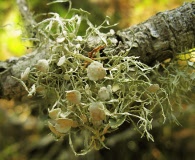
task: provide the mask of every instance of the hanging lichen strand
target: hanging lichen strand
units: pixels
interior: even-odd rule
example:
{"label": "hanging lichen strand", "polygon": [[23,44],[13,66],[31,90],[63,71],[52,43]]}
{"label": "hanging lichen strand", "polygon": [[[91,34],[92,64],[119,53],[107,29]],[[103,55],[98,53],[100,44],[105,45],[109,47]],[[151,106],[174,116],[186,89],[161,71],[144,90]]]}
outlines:
{"label": "hanging lichen strand", "polygon": [[[164,86],[163,80],[167,83],[173,83],[165,80],[165,77],[157,72],[159,65],[150,67],[138,61],[138,57],[127,57],[127,50],[121,50],[117,55],[113,55],[113,50],[108,48],[114,48],[119,43],[114,34],[115,32],[111,29],[109,33],[102,33],[100,28],[106,28],[111,27],[107,19],[99,26],[95,26],[88,20],[88,13],[82,10],[74,10],[69,11],[73,14],[71,18],[62,18],[56,13],[48,13],[51,17],[44,20],[35,27],[37,31],[36,43],[38,48],[47,48],[51,56],[47,59],[39,59],[34,66],[27,67],[21,76],[22,84],[31,96],[35,95],[40,96],[44,99],[42,106],[48,110],[48,125],[53,135],[57,138],[62,138],[68,135],[70,145],[75,153],[79,155],[85,154],[93,148],[98,149],[106,146],[105,134],[116,131],[125,121],[132,125],[144,136],[153,141],[153,138],[149,131],[152,127],[153,117],[158,117],[158,120],[163,123],[167,117],[173,117],[172,110],[168,97],[169,90],[168,85]],[[79,29],[82,23],[89,25],[84,35],[80,35]],[[74,139],[78,135],[82,138],[82,142],[78,144],[78,141]],[[185,80],[181,74],[176,81],[180,84],[180,79]],[[165,75],[167,79],[170,75],[166,69]],[[78,151],[77,147],[82,144],[83,149]],[[100,51],[104,49],[104,53]]]}

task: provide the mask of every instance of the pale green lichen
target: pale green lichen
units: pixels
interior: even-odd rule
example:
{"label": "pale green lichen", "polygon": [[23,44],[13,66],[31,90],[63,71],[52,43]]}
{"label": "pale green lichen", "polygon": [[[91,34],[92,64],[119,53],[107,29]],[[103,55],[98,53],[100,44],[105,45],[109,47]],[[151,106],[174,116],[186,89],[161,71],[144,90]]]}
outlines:
{"label": "pale green lichen", "polygon": [[[97,48],[105,48],[101,46],[114,48],[118,40],[113,36],[115,32],[112,30],[106,34],[101,32],[101,28],[109,28],[108,19],[98,26],[94,26],[88,19],[88,13],[82,10],[77,10],[73,9],[74,15],[70,18],[62,18],[58,13],[48,13],[51,17],[44,20],[36,26],[37,33],[37,39],[40,44],[36,47],[44,48],[44,45],[50,52],[50,58],[47,60],[39,60],[36,64],[26,71],[28,75],[22,76],[29,88],[21,81],[30,96],[37,94],[44,98],[42,106],[48,110],[48,114],[51,119],[48,124],[50,129],[57,138],[61,138],[68,134],[70,145],[76,154],[85,154],[93,148],[98,149],[105,147],[105,134],[113,132],[126,121],[134,125],[137,130],[144,136],[153,141],[152,135],[149,132],[152,128],[153,119],[157,119],[165,123],[166,118],[174,117],[173,110],[171,103],[181,104],[180,97],[194,82],[194,79],[188,82],[189,72],[188,68],[184,71],[179,70],[175,71],[177,67],[175,63],[171,64],[161,72],[159,72],[160,63],[152,67],[148,66],[140,62],[136,56],[128,57],[126,51],[120,51],[117,55],[113,55],[112,49],[106,49],[103,55]],[[74,143],[73,136],[79,133],[83,138],[83,150],[79,153],[75,150],[77,143]],[[88,27],[85,34],[79,35],[79,29],[82,23],[86,23]],[[181,83],[183,85],[178,87]],[[170,104],[170,97],[172,100]],[[174,99],[175,97],[180,99]]]}

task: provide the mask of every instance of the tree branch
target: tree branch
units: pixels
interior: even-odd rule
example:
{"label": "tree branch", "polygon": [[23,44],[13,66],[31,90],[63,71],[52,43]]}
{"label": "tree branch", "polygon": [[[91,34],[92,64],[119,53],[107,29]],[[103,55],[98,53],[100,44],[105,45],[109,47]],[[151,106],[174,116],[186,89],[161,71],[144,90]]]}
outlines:
{"label": "tree branch", "polygon": [[16,0],[16,2],[17,4],[22,17],[23,17],[26,27],[27,26],[31,28],[34,27],[34,26],[36,23],[31,12],[30,11],[28,6],[26,2],[26,0]]}
{"label": "tree branch", "polygon": [[[192,48],[195,43],[195,2],[190,3],[186,3],[182,6],[173,10],[162,12],[157,14],[146,21],[137,25],[131,27],[117,32],[116,36],[119,41],[118,46],[113,48],[113,54],[117,54],[121,51],[128,51],[128,56],[139,56],[141,61],[149,65],[154,63],[157,61],[162,61],[170,57],[172,58],[177,53],[184,50],[184,48]],[[8,99],[15,98],[20,98],[26,93],[23,86],[16,80],[12,77],[20,78],[21,73],[28,67],[36,64],[39,59],[46,59],[50,56],[46,46],[43,50],[39,49],[28,55],[15,59],[11,59],[4,62],[0,62],[0,98],[4,98]],[[18,0],[19,7],[22,15],[26,21],[29,18],[28,24],[33,25],[36,23],[32,18],[32,16],[30,13],[23,0]]]}
{"label": "tree branch", "polygon": [[[121,40],[123,44],[123,48],[128,49],[133,46],[129,51],[129,56],[135,55],[140,57],[141,61],[147,64],[152,64],[159,60],[161,62],[166,59],[174,57],[175,54],[185,50],[187,48],[189,49],[194,47],[195,43],[195,2],[190,3],[186,3],[182,6],[178,8],[168,11],[158,13],[154,16],[144,22],[126,29],[117,32],[117,35]],[[116,49],[116,53],[118,52]]]}

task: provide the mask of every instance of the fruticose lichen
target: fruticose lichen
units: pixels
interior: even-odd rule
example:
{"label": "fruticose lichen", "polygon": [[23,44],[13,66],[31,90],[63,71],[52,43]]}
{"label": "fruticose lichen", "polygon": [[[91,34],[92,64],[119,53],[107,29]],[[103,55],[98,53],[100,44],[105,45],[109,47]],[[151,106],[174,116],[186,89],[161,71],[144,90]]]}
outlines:
{"label": "fruticose lichen", "polygon": [[[160,63],[152,67],[140,62],[138,57],[133,56],[128,57],[126,50],[122,50],[117,54],[113,55],[113,50],[119,42],[115,37],[112,29],[107,33],[102,33],[100,28],[106,28],[111,27],[107,19],[100,26],[95,26],[88,20],[88,13],[82,10],[69,10],[72,14],[72,18],[62,18],[58,13],[49,13],[50,17],[40,22],[35,28],[37,30],[36,47],[43,49],[45,46],[49,52],[50,57],[47,59],[41,59],[35,64],[25,69],[21,77],[24,85],[30,96],[36,95],[40,96],[44,99],[42,106],[48,110],[48,125],[53,135],[57,138],[62,138],[68,135],[70,144],[75,154],[85,154],[93,148],[98,149],[106,146],[106,141],[105,134],[116,131],[125,121],[132,125],[144,136],[153,141],[153,137],[148,131],[152,129],[153,119],[158,120],[162,123],[168,118],[176,120],[174,117],[172,104],[182,104],[179,100],[181,95],[189,89],[194,80],[195,76],[189,79],[190,71],[188,66],[184,71],[179,68],[175,62],[164,68],[163,71],[159,71],[162,67]],[[74,135],[83,136],[83,148],[80,152],[76,149],[78,144],[74,142]],[[82,23],[86,23],[88,26],[85,33],[80,34],[79,30]],[[175,68],[178,68],[176,72]]]}

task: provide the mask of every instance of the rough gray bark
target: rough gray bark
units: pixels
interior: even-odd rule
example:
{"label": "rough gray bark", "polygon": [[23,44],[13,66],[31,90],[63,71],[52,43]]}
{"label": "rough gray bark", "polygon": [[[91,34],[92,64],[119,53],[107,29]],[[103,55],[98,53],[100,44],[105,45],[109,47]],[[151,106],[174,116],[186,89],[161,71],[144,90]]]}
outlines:
{"label": "rough gray bark", "polygon": [[[182,51],[186,48],[192,48],[195,43],[195,2],[190,3],[186,3],[182,6],[173,10],[162,12],[159,13],[144,22],[126,29],[117,32],[116,35],[119,41],[118,46],[113,49],[115,54],[122,50],[128,51],[129,56],[139,56],[141,61],[149,65],[153,64],[157,61],[162,61],[166,59],[175,56],[173,55]],[[20,78],[21,73],[29,66],[33,66],[37,61],[37,60],[45,58],[46,60],[49,56],[49,52],[45,51],[46,46],[43,50],[36,50],[32,53],[28,55],[15,59],[11,59],[4,62],[0,62],[0,98],[4,98],[8,99],[15,98],[21,98],[25,93],[24,87],[16,80],[12,76]],[[23,11],[28,11],[28,9],[21,11],[21,12],[25,19]],[[27,23],[33,25],[34,21],[30,21]],[[19,2],[24,0],[18,0]],[[25,9],[22,7],[19,9]]]}
{"label": "rough gray bark", "polygon": [[122,40],[123,46],[121,47],[128,48],[132,47],[129,51],[129,56],[135,55],[140,57],[141,61],[147,64],[152,64],[159,60],[161,62],[166,59],[174,57],[174,54],[179,53],[187,48],[191,48],[194,47],[195,41],[195,2],[190,3],[186,3],[182,6],[173,10],[162,12],[157,13],[157,14],[146,21],[137,25],[117,32],[118,37]]}

